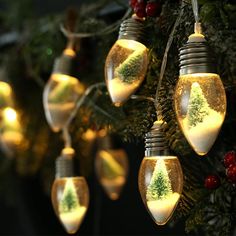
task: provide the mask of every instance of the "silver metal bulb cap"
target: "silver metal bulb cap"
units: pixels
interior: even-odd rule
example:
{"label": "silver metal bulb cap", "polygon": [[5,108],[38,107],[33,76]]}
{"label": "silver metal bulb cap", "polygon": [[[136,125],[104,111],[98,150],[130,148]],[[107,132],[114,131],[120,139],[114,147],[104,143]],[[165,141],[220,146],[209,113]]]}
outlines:
{"label": "silver metal bulb cap", "polygon": [[121,39],[125,39],[134,40],[139,42],[145,44],[145,30],[144,21],[140,19],[137,19],[133,17],[132,17],[128,19],[124,21],[123,21],[120,27],[119,36],[118,38]]}
{"label": "silver metal bulb cap", "polygon": [[57,158],[56,161],[56,178],[72,177],[74,176],[73,159],[74,153],[63,153],[63,151],[62,150],[62,155]]}
{"label": "silver metal bulb cap", "polygon": [[145,135],[145,155],[146,157],[157,156],[164,156],[169,155],[169,150],[167,141],[165,135],[164,131],[165,127],[165,123],[164,123],[161,121],[156,121],[149,132]]}
{"label": "silver metal bulb cap", "polygon": [[206,41],[201,41],[203,42],[187,42],[184,46],[180,48],[179,53],[180,71],[180,75],[192,74],[197,73],[216,73],[216,68],[214,65],[214,60],[210,52]]}

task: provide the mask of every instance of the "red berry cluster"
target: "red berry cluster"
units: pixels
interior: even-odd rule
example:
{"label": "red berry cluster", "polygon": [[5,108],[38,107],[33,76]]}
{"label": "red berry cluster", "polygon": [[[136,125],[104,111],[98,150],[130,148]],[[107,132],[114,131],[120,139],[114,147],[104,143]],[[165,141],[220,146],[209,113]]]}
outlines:
{"label": "red berry cluster", "polygon": [[233,183],[236,184],[236,152],[234,151],[230,151],[226,153],[223,160],[224,161],[224,165],[226,169],[226,175],[228,180]]}
{"label": "red berry cluster", "polygon": [[148,16],[149,17],[156,17],[160,15],[162,7],[160,0],[148,0],[150,1],[142,0],[129,0],[129,4],[133,10],[136,15],[141,18]]}
{"label": "red berry cluster", "polygon": [[[224,155],[223,162],[226,169],[226,176],[228,181],[234,184],[236,184],[236,152],[234,151],[229,151]],[[204,186],[208,189],[215,189],[219,187],[220,185],[220,178],[216,175],[208,175],[205,179],[205,181]]]}

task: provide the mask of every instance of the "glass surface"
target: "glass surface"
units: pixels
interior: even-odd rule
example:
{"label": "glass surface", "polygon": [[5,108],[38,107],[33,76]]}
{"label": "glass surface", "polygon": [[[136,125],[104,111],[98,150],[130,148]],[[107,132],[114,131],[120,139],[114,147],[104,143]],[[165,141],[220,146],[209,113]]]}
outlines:
{"label": "glass surface", "polygon": [[10,86],[9,87],[8,83],[0,81],[0,109],[3,109],[10,106],[13,106],[12,94],[12,90]]}
{"label": "glass surface", "polygon": [[0,125],[1,131],[1,141],[6,145],[9,147],[16,146],[14,145],[19,145],[23,139],[22,131],[21,126],[18,119],[17,114],[17,113],[13,108],[7,107],[2,112],[2,120]]}
{"label": "glass surface", "polygon": [[79,228],[82,222],[89,205],[89,192],[88,188],[87,183],[84,177],[69,177],[63,178],[55,179],[52,189],[51,196],[54,209],[56,214],[67,232],[71,234],[75,233]]}
{"label": "glass surface", "polygon": [[180,77],[176,87],[175,96],[175,110],[179,124],[186,138],[197,154],[204,155],[210,150],[216,139],[224,120],[226,111],[226,97],[223,85],[218,74],[206,73],[198,74],[182,75]]}
{"label": "glass surface", "polygon": [[183,176],[182,169],[177,157],[173,156],[154,156],[152,157],[145,157],[142,162],[140,167],[138,180],[139,188],[140,193],[143,201],[149,213],[156,224],[161,225],[165,225],[172,215],[178,203],[180,196],[182,192],[183,184]]}
{"label": "glass surface", "polygon": [[119,198],[121,192],[124,185],[126,181],[128,170],[128,159],[126,154],[124,150],[120,149],[111,149],[107,150],[101,150],[97,152],[95,163],[96,173],[99,181],[106,193],[110,199],[115,200]]}
{"label": "glass surface", "polygon": [[75,107],[77,101],[84,91],[84,87],[76,78],[69,76],[61,74],[52,74],[44,90],[43,96],[43,100],[46,117],[49,124],[54,132],[58,132],[63,128]]}
{"label": "glass surface", "polygon": [[123,104],[138,88],[141,84],[145,77],[147,69],[148,64],[148,60],[147,49],[144,45],[136,41],[132,40],[122,39],[118,39],[114,45],[111,49],[107,57],[105,67],[105,77],[108,90],[112,101],[114,105],[119,106]]}

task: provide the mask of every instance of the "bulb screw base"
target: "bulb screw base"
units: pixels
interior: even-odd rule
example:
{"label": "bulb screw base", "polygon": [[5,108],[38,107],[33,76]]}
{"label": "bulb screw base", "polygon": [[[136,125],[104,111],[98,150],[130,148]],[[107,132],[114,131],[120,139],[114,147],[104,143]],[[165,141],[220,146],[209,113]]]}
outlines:
{"label": "bulb screw base", "polygon": [[157,156],[164,156],[169,155],[169,150],[167,141],[164,133],[165,123],[162,121],[156,121],[149,132],[145,135],[145,155],[146,157]]}
{"label": "bulb screw base", "polygon": [[142,19],[134,18],[136,17],[132,17],[128,19],[124,21],[123,21],[120,27],[119,35],[118,39],[123,39],[134,40],[139,42],[145,44],[145,39],[144,41],[145,35],[145,29],[144,22]]}
{"label": "bulb screw base", "polygon": [[180,75],[192,74],[197,73],[216,73],[213,57],[212,57],[207,44],[206,39],[205,41],[203,34],[202,37],[198,35],[191,35],[189,40],[179,51],[180,71]]}
{"label": "bulb screw base", "polygon": [[56,160],[56,178],[72,177],[74,176],[73,161],[74,152],[70,152],[67,150],[65,150],[69,148],[64,148],[62,151],[61,157],[60,155]]}
{"label": "bulb screw base", "polygon": [[62,74],[74,77],[76,77],[76,69],[75,71],[76,65],[75,67],[76,63],[75,57],[67,54],[63,53],[60,57],[56,58],[53,69],[53,73],[58,74]]}

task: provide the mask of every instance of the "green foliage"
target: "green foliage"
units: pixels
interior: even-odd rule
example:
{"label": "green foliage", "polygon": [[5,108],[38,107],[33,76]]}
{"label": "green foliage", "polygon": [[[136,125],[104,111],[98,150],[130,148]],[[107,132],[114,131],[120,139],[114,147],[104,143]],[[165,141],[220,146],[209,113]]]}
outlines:
{"label": "green foliage", "polygon": [[204,118],[208,115],[209,115],[209,106],[200,86],[198,83],[193,83],[191,87],[190,97],[188,106],[188,110],[187,115],[189,123],[189,126],[192,127],[196,126],[197,124],[203,122]]}
{"label": "green foliage", "polygon": [[172,192],[171,185],[167,170],[163,159],[159,159],[156,163],[152,176],[150,183],[147,189],[147,193],[146,197],[148,201],[162,200],[167,198]]}

